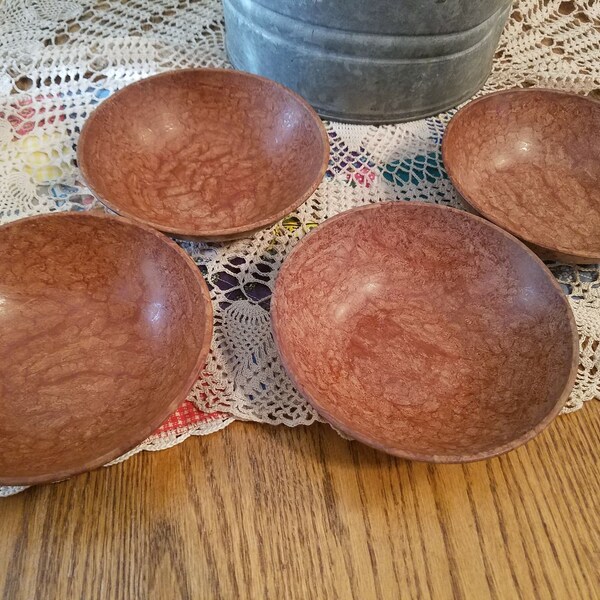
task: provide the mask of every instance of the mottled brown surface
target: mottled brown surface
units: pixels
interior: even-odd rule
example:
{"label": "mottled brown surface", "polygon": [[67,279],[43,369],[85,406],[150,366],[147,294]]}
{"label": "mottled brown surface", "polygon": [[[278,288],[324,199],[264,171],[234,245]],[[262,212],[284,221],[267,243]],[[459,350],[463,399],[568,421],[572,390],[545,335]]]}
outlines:
{"label": "mottled brown surface", "polygon": [[578,358],[577,332],[568,302],[542,261],[517,240],[482,219],[457,210],[427,204],[399,202],[362,207],[330,219],[301,242],[285,262],[276,283],[272,312],[275,336],[283,361],[298,388],[327,420],[353,437],[398,456],[433,461],[474,460],[501,453],[525,442],[547,425],[561,408],[573,384]]}
{"label": "mottled brown surface", "polygon": [[84,177],[96,195],[108,206],[123,215],[138,219],[163,231],[184,237],[217,240],[238,237],[271,224],[293,211],[311,195],[323,177],[329,156],[329,147],[326,132],[318,116],[299,96],[280,85],[260,77],[230,70],[197,69],[168,72],[130,85],[106,100],[87,120],[79,140],[78,159]]}
{"label": "mottled brown surface", "polygon": [[184,400],[207,356],[212,332],[212,310],[207,287],[192,260],[166,236],[121,219],[97,215],[65,213],[29,218],[0,227],[0,437],[0,484],[14,484],[55,480],[107,463],[146,438]]}
{"label": "mottled brown surface", "polygon": [[485,96],[472,102],[458,112],[449,125],[443,141],[444,164],[457,190],[479,213],[531,245],[541,256],[570,262],[595,263],[600,260],[600,103],[592,99],[557,91],[530,89],[505,91]]}

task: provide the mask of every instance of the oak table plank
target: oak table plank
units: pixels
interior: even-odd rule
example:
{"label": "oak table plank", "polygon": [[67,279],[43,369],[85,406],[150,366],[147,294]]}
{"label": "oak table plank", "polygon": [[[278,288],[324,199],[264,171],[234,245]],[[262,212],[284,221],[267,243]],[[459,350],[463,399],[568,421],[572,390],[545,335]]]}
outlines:
{"label": "oak table plank", "polygon": [[600,402],[589,402],[580,412],[559,418],[535,441],[503,457],[468,465],[427,465],[399,460],[342,439],[325,425],[293,429],[238,423],[205,438],[193,438],[166,452],[140,454],[127,462],[53,485],[41,486],[0,501],[0,591],[2,599],[260,598],[288,599],[323,598],[429,598],[506,599],[519,598],[600,599],[600,459]]}

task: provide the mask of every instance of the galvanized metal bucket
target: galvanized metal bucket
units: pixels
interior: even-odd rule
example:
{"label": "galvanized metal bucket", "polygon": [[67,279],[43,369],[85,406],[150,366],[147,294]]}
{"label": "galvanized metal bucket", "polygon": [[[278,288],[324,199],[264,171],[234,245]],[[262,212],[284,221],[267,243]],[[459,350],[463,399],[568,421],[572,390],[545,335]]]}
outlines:
{"label": "galvanized metal bucket", "polygon": [[333,119],[363,123],[392,122],[415,119],[435,114],[457,105],[471,96],[481,87],[489,74],[494,53],[511,6],[511,0],[224,0],[227,52],[234,67],[279,81],[304,96],[322,116]]}

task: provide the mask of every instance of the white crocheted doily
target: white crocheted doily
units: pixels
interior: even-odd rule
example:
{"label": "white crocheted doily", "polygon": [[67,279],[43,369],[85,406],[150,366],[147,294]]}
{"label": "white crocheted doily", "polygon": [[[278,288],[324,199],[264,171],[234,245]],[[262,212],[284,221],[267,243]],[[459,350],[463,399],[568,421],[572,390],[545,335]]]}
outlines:
{"label": "white crocheted doily", "polygon": [[[160,71],[191,66],[228,67],[223,45],[222,9],[219,1],[167,0],[108,0],[92,3],[75,0],[5,0],[0,6],[0,222],[49,211],[84,210],[96,205],[75,167],[75,146],[83,122],[97,104],[122,86]],[[209,362],[191,397],[204,411],[225,411],[239,418],[290,425],[309,424],[318,417],[298,395],[282,368],[273,343],[268,310],[273,283],[283,258],[305,233],[326,218],[355,206],[384,199],[409,200],[415,199],[461,206],[441,164],[440,142],[451,112],[437,117],[405,124],[375,127],[327,123],[332,149],[329,173],[313,197],[294,214],[252,238],[224,244],[182,244],[200,266],[211,286],[215,315],[215,335]],[[516,3],[497,53],[494,71],[481,93],[514,86],[544,86],[600,95],[600,3],[594,0],[522,0]],[[581,363],[579,377],[566,410],[574,410],[598,393],[600,378],[600,283],[598,267],[551,266],[570,299],[581,333]]]}

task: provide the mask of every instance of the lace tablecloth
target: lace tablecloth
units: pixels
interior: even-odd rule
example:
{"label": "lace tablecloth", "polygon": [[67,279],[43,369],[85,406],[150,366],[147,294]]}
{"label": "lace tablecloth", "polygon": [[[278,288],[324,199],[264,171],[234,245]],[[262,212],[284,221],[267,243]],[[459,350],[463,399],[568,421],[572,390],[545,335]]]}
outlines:
{"label": "lace tablecloth", "polygon": [[[138,79],[169,69],[198,66],[227,67],[220,0],[106,0],[93,3],[80,0],[0,0],[0,223],[38,213],[89,209],[98,205],[81,179],[74,159],[79,130],[91,110],[114,91]],[[275,277],[282,260],[303,235],[326,218],[355,206],[384,199],[421,200],[461,206],[441,162],[440,141],[452,111],[432,118],[405,124],[376,127],[327,123],[331,146],[330,167],[320,188],[296,213],[249,239],[220,244],[182,243],[203,271],[211,287],[215,317],[214,341],[207,366],[184,407],[139,449],[154,449],[175,443],[192,433],[206,433],[227,425],[234,418],[290,425],[310,424],[319,417],[296,392],[278,360],[270,330],[269,303]],[[481,93],[516,86],[539,86],[564,89],[600,97],[600,3],[594,0],[523,0],[516,2],[496,55],[494,70]],[[581,335],[581,360],[578,380],[565,411],[573,411],[598,394],[600,380],[600,274],[597,266],[576,267],[554,264],[550,266],[571,301]]]}

